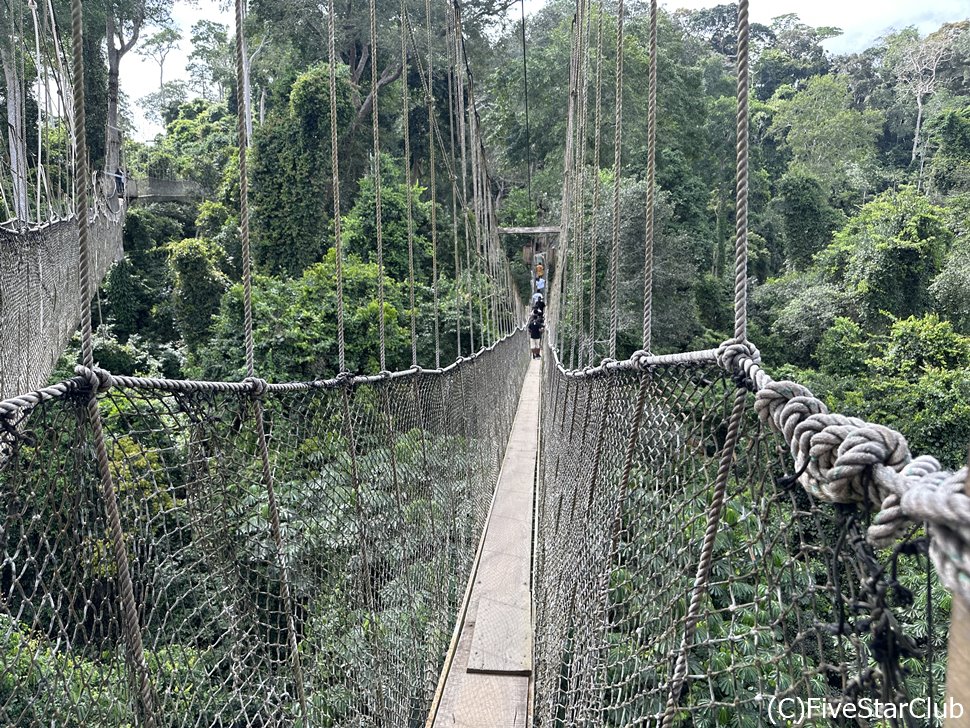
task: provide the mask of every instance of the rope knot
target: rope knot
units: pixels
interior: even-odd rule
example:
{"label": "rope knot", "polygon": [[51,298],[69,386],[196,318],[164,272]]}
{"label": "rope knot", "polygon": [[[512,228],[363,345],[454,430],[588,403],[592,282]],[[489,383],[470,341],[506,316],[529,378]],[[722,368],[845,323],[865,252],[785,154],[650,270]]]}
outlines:
{"label": "rope knot", "polygon": [[76,375],[82,377],[86,380],[93,395],[106,391],[114,385],[114,379],[111,373],[107,370],[97,367],[88,367],[81,365],[77,365],[74,370]]}
{"label": "rope knot", "polygon": [[751,364],[760,364],[761,360],[760,353],[756,346],[749,341],[732,338],[722,343],[717,350],[716,358],[720,367],[732,375],[748,375],[748,370]]}
{"label": "rope knot", "polygon": [[796,428],[813,415],[828,415],[828,409],[808,388],[791,381],[772,381],[758,391],[755,401],[755,410],[760,420],[777,432],[781,433],[789,443],[794,441]]}
{"label": "rope knot", "polygon": [[268,390],[268,385],[267,380],[253,376],[244,379],[243,383],[249,386],[251,394],[256,398],[262,398]]}
{"label": "rope knot", "polygon": [[353,372],[347,371],[342,371],[336,375],[336,379],[338,383],[349,387],[353,385],[356,376]]}
{"label": "rope knot", "polygon": [[642,349],[634,352],[630,357],[631,360],[638,369],[642,369],[645,368],[645,360],[651,356],[649,351]]}
{"label": "rope knot", "polygon": [[940,464],[934,457],[923,455],[912,460],[898,474],[881,472],[877,468],[876,475],[882,488],[889,492],[884,498],[877,513],[867,531],[867,541],[877,549],[888,547],[901,537],[909,522],[902,502],[905,497],[908,504],[920,488],[936,488],[938,480],[947,478],[948,473],[942,472]]}

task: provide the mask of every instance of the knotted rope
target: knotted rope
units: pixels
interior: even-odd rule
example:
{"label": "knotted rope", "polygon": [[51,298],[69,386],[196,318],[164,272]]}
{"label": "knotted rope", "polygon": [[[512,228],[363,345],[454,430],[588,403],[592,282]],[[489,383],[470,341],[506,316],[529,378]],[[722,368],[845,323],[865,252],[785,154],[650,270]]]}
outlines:
{"label": "knotted rope", "polygon": [[877,512],[867,532],[867,541],[876,548],[886,548],[899,539],[911,524],[929,523],[931,536],[930,554],[946,587],[970,600],[970,499],[965,490],[967,467],[955,472],[942,471],[939,462],[928,456],[912,457],[905,438],[898,431],[853,417],[830,413],[826,405],[804,386],[791,381],[775,381],[760,367],[760,355],[754,346],[731,339],[717,350],[717,363],[756,392],[755,409],[760,420],[783,437],[791,452],[798,481],[811,496],[826,502],[862,505]]}

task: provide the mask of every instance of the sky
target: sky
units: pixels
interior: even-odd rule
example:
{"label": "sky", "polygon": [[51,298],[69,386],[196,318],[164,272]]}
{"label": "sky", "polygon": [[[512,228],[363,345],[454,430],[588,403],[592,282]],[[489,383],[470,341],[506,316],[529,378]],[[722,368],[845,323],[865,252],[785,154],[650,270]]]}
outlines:
{"label": "sky", "polygon": [[[944,23],[964,19],[970,16],[969,0],[799,0],[751,0],[750,9],[752,21],[768,24],[774,16],[795,12],[806,24],[814,26],[835,26],[842,29],[843,34],[825,42],[825,48],[836,54],[863,50],[888,31],[914,25],[924,34],[937,28]],[[219,8],[226,3],[215,0],[199,0],[190,4],[184,0],[176,0],[173,16],[184,37],[180,46],[171,53],[165,64],[165,79],[187,78],[185,67],[191,50],[189,40],[191,26],[200,19],[207,18],[232,26],[233,17],[230,11]],[[130,101],[138,133],[135,138],[142,140],[152,139],[161,129],[145,120],[136,102],[141,97],[158,89],[158,67],[154,60],[131,53],[122,60],[121,84]],[[672,11],[679,8],[697,9],[723,4],[726,0],[660,0],[660,6]],[[546,0],[525,0],[526,13],[530,14],[542,7]]]}

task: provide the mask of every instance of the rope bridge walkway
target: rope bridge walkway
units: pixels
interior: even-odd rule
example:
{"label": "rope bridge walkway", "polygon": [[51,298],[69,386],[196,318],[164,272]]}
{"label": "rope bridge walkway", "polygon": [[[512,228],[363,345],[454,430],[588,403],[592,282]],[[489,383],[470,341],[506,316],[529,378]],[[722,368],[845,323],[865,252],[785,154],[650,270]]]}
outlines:
{"label": "rope bridge walkway", "polygon": [[[943,697],[951,607],[970,599],[970,508],[966,470],[947,472],[930,456],[913,457],[900,433],[829,411],[807,388],[769,377],[747,335],[747,0],[740,0],[738,30],[738,143],[734,335],[717,349],[661,356],[651,353],[656,105],[656,0],[651,0],[651,56],[642,349],[617,362],[622,93],[614,95],[613,227],[605,292],[597,292],[599,184],[603,65],[602,7],[576,0],[557,271],[549,284],[549,335],[541,365],[527,360],[523,315],[499,243],[493,193],[462,44],[459,5],[448,16],[449,130],[429,125],[429,192],[434,202],[436,158],[450,176],[455,275],[468,302],[469,355],[441,368],[437,262],[433,257],[435,367],[418,367],[412,199],[407,204],[412,368],[362,377],[346,371],[337,138],[331,125],[339,376],[325,381],[270,384],[258,377],[254,351],[245,120],[238,120],[246,378],[240,382],[173,381],[112,375],[94,364],[89,302],[100,232],[89,221],[86,154],[75,153],[81,362],[73,379],[0,402],[0,725],[96,726],[662,726],[765,725],[779,699],[826,699],[830,714],[865,698],[892,704]],[[424,47],[402,1],[399,26],[402,66],[413,63],[432,107],[432,4],[427,3]],[[74,125],[85,128],[81,1],[72,1]],[[381,369],[385,362],[378,102],[373,103]],[[335,10],[328,5],[331,119],[335,116]],[[615,84],[622,89],[624,0],[617,7]],[[243,97],[243,1],[236,0],[238,90]],[[925,725],[912,716],[891,715],[882,725]],[[370,0],[370,35],[376,51],[376,0]],[[950,675],[950,696],[967,688]],[[458,239],[465,237],[463,278]]]}

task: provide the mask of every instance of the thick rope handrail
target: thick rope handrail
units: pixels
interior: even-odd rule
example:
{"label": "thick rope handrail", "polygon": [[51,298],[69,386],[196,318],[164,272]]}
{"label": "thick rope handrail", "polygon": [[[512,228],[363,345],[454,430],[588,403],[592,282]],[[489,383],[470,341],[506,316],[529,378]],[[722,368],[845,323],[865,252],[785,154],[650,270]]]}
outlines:
{"label": "thick rope handrail", "polygon": [[475,361],[507,343],[523,331],[524,327],[519,328],[488,346],[482,346],[474,353],[456,358],[454,362],[444,367],[431,369],[415,366],[393,372],[383,371],[375,374],[342,376],[316,380],[272,383],[251,376],[239,381],[185,380],[121,375],[113,374],[100,367],[79,367],[79,375],[46,387],[0,401],[0,420],[10,420],[47,401],[61,399],[83,392],[91,385],[91,371],[97,379],[99,393],[109,388],[164,391],[176,394],[186,394],[219,392],[226,393],[233,392],[244,395],[307,391],[321,389],[335,389],[347,386],[352,387],[417,376],[446,375]]}
{"label": "thick rope handrail", "polygon": [[967,468],[946,472],[932,456],[913,457],[902,434],[888,427],[829,412],[825,404],[803,385],[789,381],[775,381],[760,365],[760,354],[755,346],[730,339],[719,348],[664,355],[639,351],[623,362],[605,358],[599,365],[570,370],[563,365],[555,348],[551,348],[552,367],[569,381],[601,377],[617,371],[649,371],[657,367],[717,365],[755,395],[755,410],[761,422],[783,437],[790,449],[800,485],[813,497],[824,502],[862,505],[876,511],[866,536],[873,547],[884,548],[893,543],[913,524],[929,523],[933,537],[929,551],[946,587],[970,600],[970,497],[964,490]]}

